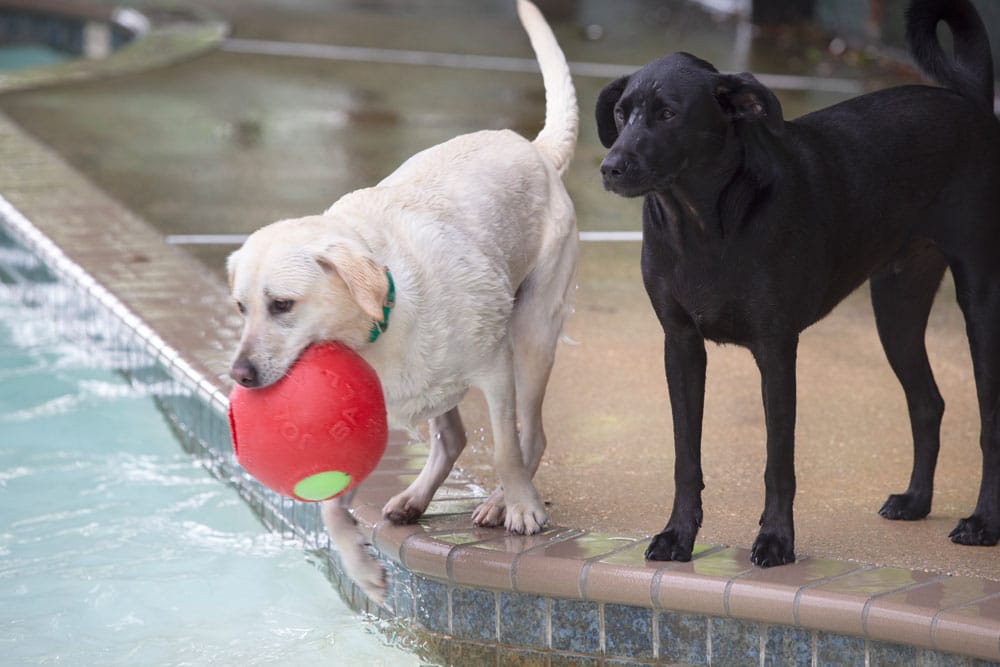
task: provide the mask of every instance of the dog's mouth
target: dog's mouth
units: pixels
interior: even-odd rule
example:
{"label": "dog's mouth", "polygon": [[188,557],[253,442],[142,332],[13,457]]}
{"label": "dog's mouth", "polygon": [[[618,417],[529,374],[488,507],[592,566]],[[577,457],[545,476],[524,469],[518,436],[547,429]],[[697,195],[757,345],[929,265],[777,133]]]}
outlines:
{"label": "dog's mouth", "polygon": [[631,179],[604,176],[603,181],[603,185],[606,190],[623,197],[630,198],[642,196],[647,194],[653,190],[650,184],[643,182],[636,182]]}
{"label": "dog's mouth", "polygon": [[655,178],[651,177],[647,170],[641,168],[631,159],[613,151],[606,156],[600,167],[604,189],[627,198],[642,196],[653,190]]}
{"label": "dog's mouth", "polygon": [[245,355],[240,355],[232,363],[229,374],[232,379],[244,387],[250,389],[261,389],[273,385],[286,375],[299,355],[293,358],[292,362],[286,365],[275,361],[269,357],[263,360]]}

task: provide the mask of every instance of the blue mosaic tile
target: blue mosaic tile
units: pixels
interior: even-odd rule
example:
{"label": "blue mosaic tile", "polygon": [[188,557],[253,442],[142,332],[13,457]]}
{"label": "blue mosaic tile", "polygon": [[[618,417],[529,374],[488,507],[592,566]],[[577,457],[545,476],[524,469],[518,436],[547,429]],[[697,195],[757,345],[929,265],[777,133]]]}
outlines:
{"label": "blue mosaic tile", "polygon": [[976,658],[948,653],[944,653],[927,649],[917,649],[915,667],[996,667],[997,663]]}
{"label": "blue mosaic tile", "polygon": [[499,605],[500,617],[500,641],[504,644],[524,647],[547,648],[548,644],[546,615],[547,611],[547,601],[545,597],[512,593],[500,593]]}
{"label": "blue mosaic tile", "polygon": [[551,617],[552,649],[586,653],[597,653],[600,649],[600,611],[598,603],[585,601],[554,599],[552,603]]}
{"label": "blue mosaic tile", "polygon": [[549,663],[549,656],[545,653],[501,647],[499,651],[499,664],[505,667],[548,667]]}
{"label": "blue mosaic tile", "polygon": [[758,667],[760,663],[760,623],[732,619],[710,618],[710,630],[711,654],[713,664],[725,665],[729,667]]}
{"label": "blue mosaic tile", "polygon": [[447,661],[449,665],[495,665],[497,661],[498,647],[491,645],[476,644],[458,641],[448,641],[448,654],[451,658]]}
{"label": "blue mosaic tile", "polygon": [[891,643],[872,641],[869,645],[869,660],[871,665],[881,667],[910,667],[916,663],[916,647]]}
{"label": "blue mosaic tile", "polygon": [[764,665],[776,667],[810,667],[812,663],[812,633],[806,629],[780,626],[770,626],[766,628]]}
{"label": "blue mosaic tile", "polygon": [[605,649],[607,655],[634,658],[652,658],[654,654],[652,638],[653,624],[653,611],[645,608],[614,604],[604,604]]}
{"label": "blue mosaic tile", "polygon": [[416,613],[416,618],[423,626],[432,631],[443,633],[448,632],[448,590],[445,584],[420,577],[414,577],[414,586]]}
{"label": "blue mosaic tile", "polygon": [[301,514],[301,525],[305,533],[310,536],[311,543],[315,545],[326,544],[328,541],[328,536],[322,520],[321,508],[319,503],[303,503],[300,508]]}
{"label": "blue mosaic tile", "polygon": [[459,638],[486,641],[496,641],[496,594],[490,591],[461,588],[456,588],[451,591],[452,601],[452,632],[454,636]]}
{"label": "blue mosaic tile", "polygon": [[550,654],[550,667],[601,667],[602,663],[599,658],[593,658],[570,655]]}
{"label": "blue mosaic tile", "polygon": [[708,618],[702,616],[690,615],[671,612],[662,612],[659,616],[658,623],[659,645],[660,643],[659,658],[670,661],[694,665],[707,665]]}
{"label": "blue mosaic tile", "polygon": [[413,585],[413,576],[411,572],[390,561],[387,570],[389,590],[388,598],[392,600],[393,611],[398,616],[405,619],[411,619],[415,616]]}
{"label": "blue mosaic tile", "polygon": [[824,632],[817,632],[815,647],[817,667],[839,667],[845,665],[865,665],[865,640],[861,638],[838,635]]}
{"label": "blue mosaic tile", "polygon": [[342,577],[339,583],[342,587],[342,593],[349,607],[358,611],[362,607],[364,597],[357,585],[351,580],[346,577]]}
{"label": "blue mosaic tile", "polygon": [[[416,640],[413,650],[419,656],[421,665],[441,665],[462,664],[464,663],[454,663],[448,658],[454,642],[444,636],[423,634]],[[340,662],[347,663],[351,661],[344,660]],[[483,665],[492,664],[483,661]],[[352,663],[351,667],[355,667]]]}

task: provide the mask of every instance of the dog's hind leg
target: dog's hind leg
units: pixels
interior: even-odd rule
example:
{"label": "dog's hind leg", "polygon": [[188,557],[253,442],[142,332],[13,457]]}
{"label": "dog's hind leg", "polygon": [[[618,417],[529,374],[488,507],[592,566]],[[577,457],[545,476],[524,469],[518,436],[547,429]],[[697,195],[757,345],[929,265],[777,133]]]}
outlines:
{"label": "dog's hind leg", "polygon": [[961,520],[950,535],[952,541],[960,544],[989,546],[997,543],[1000,538],[1000,267],[994,257],[979,257],[977,262],[959,262],[952,265],[958,299],[964,315],[971,351],[981,418],[982,479],[976,507],[972,515]]}
{"label": "dog's hind leg", "polygon": [[[539,532],[547,520],[546,511],[534,487],[518,443],[518,435],[516,413],[516,393],[513,366],[513,350],[509,340],[494,353],[494,368],[486,372],[488,380],[480,386],[489,408],[494,444],[494,465],[502,484],[505,507],[504,525],[509,532],[521,534],[533,534]],[[489,514],[481,507],[473,512],[473,522],[479,525],[496,525],[485,521]]]}
{"label": "dog's hind leg", "polygon": [[[522,457],[530,478],[536,473],[547,444],[542,421],[542,406],[567,308],[567,304],[574,286],[576,244],[568,250],[575,256],[559,261],[555,276],[547,274],[539,281],[539,272],[530,276],[519,290],[511,324],[513,344],[517,413],[519,424],[519,443]],[[499,525],[505,518],[505,505],[503,489],[499,488],[473,513],[473,521],[480,525]],[[552,294],[563,294],[564,298],[554,304]]]}
{"label": "dog's hind leg", "polygon": [[430,440],[430,452],[426,462],[417,479],[412,482],[407,489],[390,499],[383,508],[383,515],[394,523],[410,523],[417,520],[423,513],[432,499],[435,492],[447,477],[466,444],[467,439],[458,408],[456,407],[441,415],[429,420]]}
{"label": "dog's hind leg", "polygon": [[910,418],[913,443],[913,465],[909,485],[904,493],[890,495],[878,513],[888,519],[914,520],[924,518],[930,512],[933,490],[933,481],[940,443],[940,427],[944,409],[944,403],[934,379],[926,352],[925,333],[930,310],[947,265],[943,255],[931,244],[914,244],[905,255],[871,277],[870,288],[878,333],[890,365],[903,388]]}

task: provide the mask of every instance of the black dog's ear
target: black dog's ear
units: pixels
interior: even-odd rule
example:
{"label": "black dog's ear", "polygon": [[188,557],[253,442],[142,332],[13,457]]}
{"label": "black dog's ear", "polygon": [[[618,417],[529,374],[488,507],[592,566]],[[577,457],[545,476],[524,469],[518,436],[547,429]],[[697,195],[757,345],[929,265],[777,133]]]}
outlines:
{"label": "black dog's ear", "polygon": [[618,136],[618,129],[614,117],[614,108],[621,96],[629,80],[629,76],[623,76],[618,79],[606,85],[599,94],[596,106],[596,118],[599,138],[605,148],[611,148]]}
{"label": "black dog's ear", "polygon": [[729,119],[763,123],[772,133],[777,134],[782,132],[784,121],[780,103],[772,91],[762,84],[752,75],[747,73],[720,76],[715,91],[716,99]]}

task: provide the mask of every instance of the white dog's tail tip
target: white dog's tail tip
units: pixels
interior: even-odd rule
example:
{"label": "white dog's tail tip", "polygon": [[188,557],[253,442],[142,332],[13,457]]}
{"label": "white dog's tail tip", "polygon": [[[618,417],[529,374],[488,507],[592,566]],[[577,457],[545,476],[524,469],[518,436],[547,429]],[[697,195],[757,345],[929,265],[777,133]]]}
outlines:
{"label": "white dog's tail tip", "polygon": [[565,172],[573,156],[578,135],[579,115],[578,103],[569,68],[564,55],[549,25],[538,8],[528,0],[517,0],[518,16],[528,36],[540,67],[546,94],[546,110],[545,125],[533,142],[551,159],[560,174]]}

